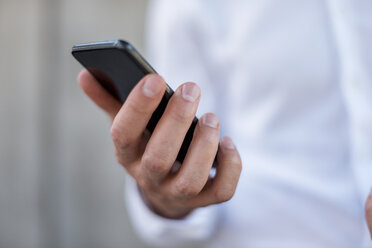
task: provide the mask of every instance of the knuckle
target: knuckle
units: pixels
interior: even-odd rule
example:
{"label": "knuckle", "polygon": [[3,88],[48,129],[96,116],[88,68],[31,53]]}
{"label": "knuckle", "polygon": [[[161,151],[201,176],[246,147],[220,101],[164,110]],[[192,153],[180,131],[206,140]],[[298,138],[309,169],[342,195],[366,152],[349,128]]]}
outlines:
{"label": "knuckle", "polygon": [[176,191],[176,195],[181,198],[190,198],[199,194],[200,190],[197,186],[197,185],[188,181],[184,180],[178,180],[175,186]]}
{"label": "knuckle", "polygon": [[184,123],[190,120],[194,117],[194,115],[191,111],[187,110],[183,110],[182,108],[174,108],[170,113],[171,118],[172,118],[178,122]]}
{"label": "knuckle", "polygon": [[151,154],[145,153],[142,158],[142,163],[145,168],[152,172],[156,173],[160,173],[166,170],[167,164],[165,159],[160,156],[155,156]]}
{"label": "knuckle", "polygon": [[110,134],[114,143],[117,144],[121,143],[121,133],[119,129],[118,130],[117,126],[113,125],[112,126],[110,130]]}
{"label": "knuckle", "polygon": [[115,146],[121,149],[124,149],[130,146],[131,142],[125,134],[125,131],[121,129],[114,125],[111,127],[110,134],[111,136]]}
{"label": "knuckle", "polygon": [[118,149],[115,149],[115,154],[117,162],[123,166],[125,166],[125,162],[120,153]]}
{"label": "knuckle", "polygon": [[228,189],[220,189],[216,190],[214,194],[215,196],[216,201],[219,202],[224,202],[228,201],[232,198],[234,194],[234,190]]}
{"label": "knuckle", "polygon": [[124,167],[122,168],[128,169],[130,166],[130,164],[128,164],[128,160],[127,160],[120,155],[116,155],[116,157],[117,163],[118,163],[122,166]]}
{"label": "knuckle", "polygon": [[140,154],[136,151],[133,150],[129,151],[129,152],[117,147],[114,148],[114,149],[117,162],[123,166],[124,168],[129,169],[138,159]]}
{"label": "knuckle", "polygon": [[202,138],[204,143],[206,147],[216,147],[217,149],[219,142],[219,134],[217,130],[207,130],[209,131],[202,133],[204,134]]}
{"label": "knuckle", "polygon": [[139,178],[141,179],[137,179],[137,183],[139,187],[143,190],[148,191],[152,191],[154,189],[153,185],[148,179],[144,178]]}
{"label": "knuckle", "polygon": [[129,110],[131,112],[137,113],[142,115],[146,115],[148,112],[147,108],[145,107],[149,105],[144,105],[143,103],[143,99],[138,99],[134,98],[127,101],[127,107]]}

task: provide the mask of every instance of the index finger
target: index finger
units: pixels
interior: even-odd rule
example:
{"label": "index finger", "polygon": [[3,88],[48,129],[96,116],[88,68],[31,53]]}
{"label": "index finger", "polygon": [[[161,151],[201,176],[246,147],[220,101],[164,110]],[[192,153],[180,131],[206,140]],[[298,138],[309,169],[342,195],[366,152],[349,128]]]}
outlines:
{"label": "index finger", "polygon": [[80,86],[85,93],[91,100],[108,114],[112,120],[113,120],[116,115],[120,109],[122,105],[119,101],[114,98],[108,91],[104,89],[94,77],[90,74],[88,70],[84,69],[79,73],[77,80]]}
{"label": "index finger", "polygon": [[114,119],[111,129],[111,133],[120,163],[124,165],[128,164],[135,158],[139,151],[139,145],[143,146],[142,142],[143,134],[152,115],[158,106],[164,94],[166,84],[162,77],[156,74],[150,74],[143,78],[133,89],[127,98],[124,104]]}

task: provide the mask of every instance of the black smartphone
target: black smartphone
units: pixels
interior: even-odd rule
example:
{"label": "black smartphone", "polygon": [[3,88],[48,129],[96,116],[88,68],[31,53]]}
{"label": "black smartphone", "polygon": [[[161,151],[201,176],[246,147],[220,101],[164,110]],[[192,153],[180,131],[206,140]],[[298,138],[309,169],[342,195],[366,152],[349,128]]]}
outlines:
{"label": "black smartphone", "polygon": [[[134,87],[145,75],[156,72],[152,67],[137,51],[130,43],[122,40],[111,40],[107,41],[84,43],[75,45],[72,49],[72,54],[95,78],[104,88],[123,104],[129,94]],[[148,130],[151,134],[155,128],[165,109],[168,102],[174,91],[167,85],[166,90],[159,105],[152,115],[147,127]],[[195,117],[185,137],[176,160],[182,163],[184,159],[192,139],[193,135],[198,119]]]}

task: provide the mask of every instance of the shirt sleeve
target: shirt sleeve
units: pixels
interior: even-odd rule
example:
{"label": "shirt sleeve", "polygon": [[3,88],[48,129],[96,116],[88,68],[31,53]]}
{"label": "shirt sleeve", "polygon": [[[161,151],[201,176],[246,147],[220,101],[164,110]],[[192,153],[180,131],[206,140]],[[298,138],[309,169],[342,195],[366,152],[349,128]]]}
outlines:
{"label": "shirt sleeve", "polygon": [[203,7],[199,1],[159,0],[150,1],[146,29],[146,57],[156,70],[174,90],[183,83],[188,82],[195,82],[200,86],[202,96],[198,108],[197,117],[207,112],[217,112],[216,97],[219,91],[214,76],[216,74],[212,64],[213,62],[209,55],[208,28],[207,18],[202,18]]}
{"label": "shirt sleeve", "polygon": [[125,200],[129,213],[129,217],[136,232],[143,241],[152,246],[165,247],[182,247],[181,244],[188,247],[206,242],[212,235],[217,224],[217,219],[219,208],[217,205],[196,209],[185,218],[180,220],[167,219],[156,214],[149,209],[143,200],[141,195],[133,178],[127,175],[125,191]]}

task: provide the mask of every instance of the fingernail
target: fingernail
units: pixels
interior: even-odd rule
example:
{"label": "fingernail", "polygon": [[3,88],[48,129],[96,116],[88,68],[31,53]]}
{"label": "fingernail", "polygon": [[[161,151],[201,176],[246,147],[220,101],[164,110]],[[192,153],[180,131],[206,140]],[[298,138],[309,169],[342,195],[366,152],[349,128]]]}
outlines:
{"label": "fingernail", "polygon": [[186,100],[192,102],[193,102],[198,98],[199,94],[199,87],[193,84],[184,84],[182,87],[182,97]]}
{"label": "fingernail", "polygon": [[229,137],[224,137],[221,141],[221,143],[220,141],[222,147],[230,150],[234,150],[235,148],[235,146],[231,138]]}
{"label": "fingernail", "polygon": [[145,96],[152,98],[159,94],[163,87],[163,83],[158,76],[148,76],[143,86],[143,92]]}
{"label": "fingernail", "polygon": [[217,117],[213,114],[207,114],[202,117],[202,123],[207,126],[214,128],[217,128],[219,121]]}

